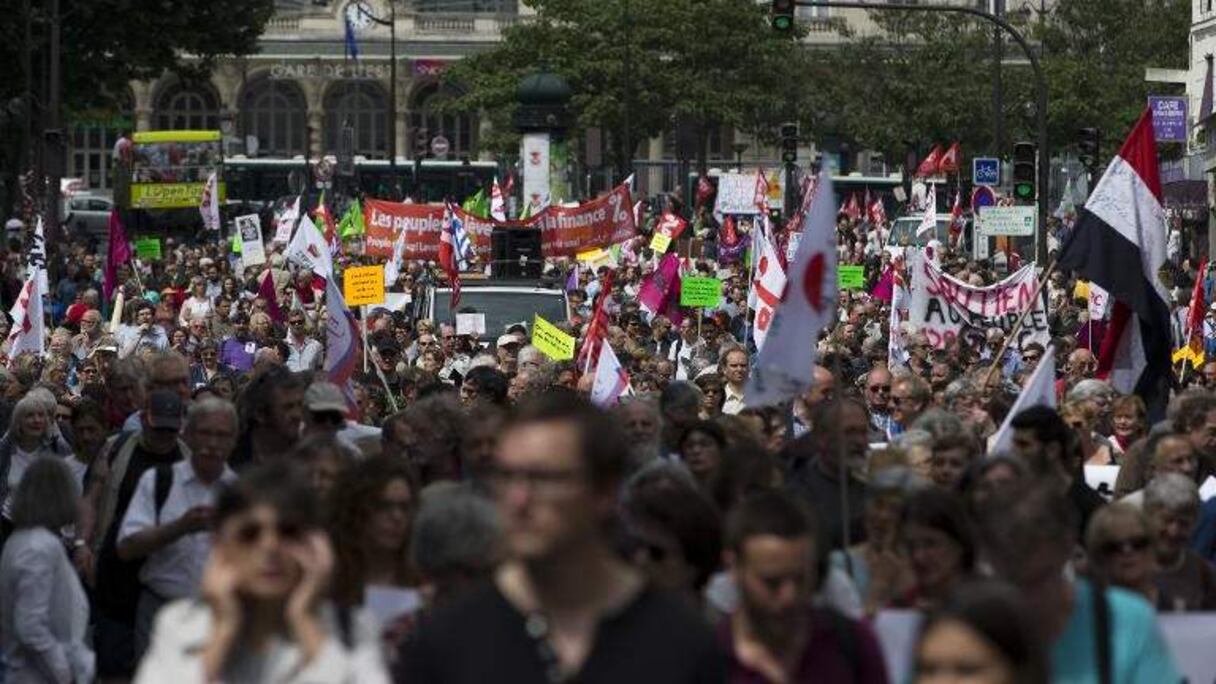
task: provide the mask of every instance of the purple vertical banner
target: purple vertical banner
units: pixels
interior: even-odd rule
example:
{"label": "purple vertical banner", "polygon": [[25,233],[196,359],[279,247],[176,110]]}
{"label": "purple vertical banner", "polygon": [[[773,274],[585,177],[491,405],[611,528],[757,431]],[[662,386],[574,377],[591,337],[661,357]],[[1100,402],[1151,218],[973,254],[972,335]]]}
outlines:
{"label": "purple vertical banner", "polygon": [[1188,126],[1187,109],[1187,98],[1182,96],[1150,96],[1147,103],[1151,109],[1155,141],[1160,142],[1186,142]]}

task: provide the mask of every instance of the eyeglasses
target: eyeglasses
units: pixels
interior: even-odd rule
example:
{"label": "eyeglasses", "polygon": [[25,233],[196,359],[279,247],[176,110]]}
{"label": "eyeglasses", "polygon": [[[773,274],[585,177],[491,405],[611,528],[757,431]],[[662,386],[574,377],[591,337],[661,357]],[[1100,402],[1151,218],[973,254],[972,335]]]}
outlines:
{"label": "eyeglasses", "polygon": [[487,483],[496,493],[500,493],[515,483],[525,483],[532,491],[545,492],[554,492],[564,485],[572,483],[581,477],[581,470],[574,469],[507,468],[492,466],[485,471],[485,478]]}
{"label": "eyeglasses", "polygon": [[1149,540],[1147,536],[1138,536],[1122,540],[1113,540],[1103,543],[1099,548],[1100,553],[1105,556],[1113,556],[1124,553],[1144,551],[1149,545]]}
{"label": "eyeglasses", "polygon": [[[234,537],[239,544],[246,546],[252,546],[257,543],[271,530],[272,526],[255,520],[250,520],[237,527],[234,533]],[[302,538],[305,531],[303,527],[297,523],[286,521],[279,521],[273,527],[279,539],[289,541],[296,541]]]}
{"label": "eyeglasses", "polygon": [[297,319],[289,321],[290,325],[302,325],[306,322],[302,319]]}
{"label": "eyeglasses", "polygon": [[868,387],[869,391],[877,393],[881,392],[884,393],[889,393],[891,389],[891,385],[873,385]]}

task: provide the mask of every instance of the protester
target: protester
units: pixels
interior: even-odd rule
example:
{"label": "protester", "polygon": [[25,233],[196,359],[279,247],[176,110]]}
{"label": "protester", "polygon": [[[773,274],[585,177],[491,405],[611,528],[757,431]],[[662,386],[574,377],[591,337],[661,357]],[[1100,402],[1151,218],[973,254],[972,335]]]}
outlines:
{"label": "protester", "polygon": [[1168,611],[1216,611],[1216,570],[1188,547],[1199,511],[1200,503],[1197,487],[1191,478],[1175,473],[1165,473],[1155,477],[1145,489],[1143,507],[1157,562],[1156,586],[1159,592],[1158,607]]}

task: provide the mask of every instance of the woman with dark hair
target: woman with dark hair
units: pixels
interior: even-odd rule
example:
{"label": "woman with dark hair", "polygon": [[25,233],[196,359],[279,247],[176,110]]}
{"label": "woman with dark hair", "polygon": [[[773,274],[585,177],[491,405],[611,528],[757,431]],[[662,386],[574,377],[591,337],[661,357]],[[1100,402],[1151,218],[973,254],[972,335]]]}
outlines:
{"label": "woman with dark hair", "polygon": [[288,463],[276,462],[251,468],[243,478],[222,493],[216,502],[212,553],[202,581],[201,599],[178,601],[167,606],[158,616],[151,646],[136,675],[136,684],[178,681],[184,676],[204,681],[304,683],[326,681],[388,682],[374,619],[362,612],[334,606],[324,599],[334,566],[333,551],[319,519],[316,499],[304,475]]}
{"label": "woman with dark hair", "polygon": [[1021,607],[1021,598],[1012,588],[999,582],[987,581],[964,585],[923,621],[914,654],[914,684],[935,684],[965,681],[975,684],[1045,684],[1049,681],[1046,649],[1029,617]]}
{"label": "woman with dark hair", "polygon": [[32,463],[25,472],[12,497],[11,518],[15,529],[0,556],[0,643],[8,682],[88,682],[93,680],[95,657],[85,640],[89,617],[88,598],[67,554],[60,530],[74,523],[79,499],[78,483],[63,460],[46,458]]}
{"label": "woman with dark hair", "polygon": [[725,400],[725,394],[724,383],[720,375],[712,373],[695,377],[694,384],[701,390],[703,399],[701,410],[701,418],[708,420],[722,414],[722,407]]}
{"label": "woman with dark hair", "polygon": [[976,555],[973,534],[961,497],[937,486],[911,493],[903,510],[901,533],[908,560],[915,579],[915,586],[907,603],[924,607],[940,604],[958,584],[973,573]]}
{"label": "woman with dark hair", "polygon": [[678,441],[677,448],[682,461],[704,492],[713,492],[720,482],[723,466],[723,455],[727,445],[725,431],[717,424],[710,421],[697,421],[688,427]]}

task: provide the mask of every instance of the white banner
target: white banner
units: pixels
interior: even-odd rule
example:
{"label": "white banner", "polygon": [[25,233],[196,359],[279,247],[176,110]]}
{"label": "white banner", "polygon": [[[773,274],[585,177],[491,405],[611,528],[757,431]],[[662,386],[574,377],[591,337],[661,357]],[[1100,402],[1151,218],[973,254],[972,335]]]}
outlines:
{"label": "white banner", "polygon": [[248,268],[266,263],[266,255],[261,231],[259,215],[254,214],[235,217],[234,223],[241,236],[241,254],[243,267]]}
{"label": "white banner", "polygon": [[1021,350],[1027,343],[1036,342],[1046,348],[1050,340],[1046,302],[1042,293],[1034,300],[1037,282],[1033,265],[1026,266],[1004,280],[987,287],[972,286],[945,274],[928,259],[919,259],[914,262],[909,320],[918,331],[925,334],[934,349],[945,348],[960,336],[983,341],[989,329],[997,328],[1008,334],[1025,311],[1029,311],[1017,338],[1012,344]]}
{"label": "white banner", "polygon": [[738,214],[753,215],[760,212],[755,203],[755,194],[757,178],[756,173],[723,173],[718,178],[718,188],[715,209],[716,214]]}
{"label": "white banner", "polygon": [[525,206],[532,206],[529,214],[533,215],[550,204],[550,135],[546,133],[524,133],[521,140],[521,154],[523,199]]}

